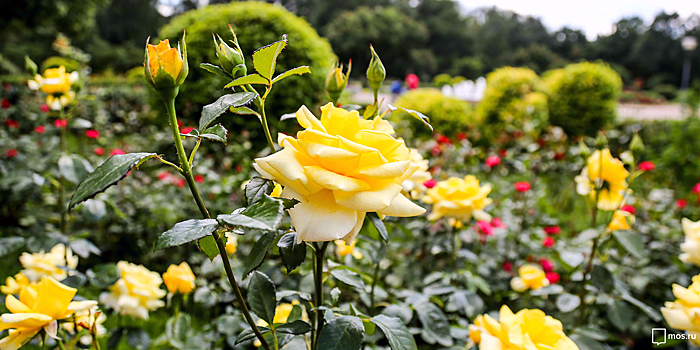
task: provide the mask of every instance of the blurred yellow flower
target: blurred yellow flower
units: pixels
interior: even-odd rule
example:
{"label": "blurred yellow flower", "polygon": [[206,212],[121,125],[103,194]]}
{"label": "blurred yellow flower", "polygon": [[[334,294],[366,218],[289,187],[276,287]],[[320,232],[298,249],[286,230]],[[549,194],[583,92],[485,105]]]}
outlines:
{"label": "blurred yellow flower", "polygon": [[[107,334],[107,330],[103,324],[107,318],[105,314],[99,311],[97,304],[91,308],[74,312],[75,322],[71,316],[70,321],[72,321],[63,323],[63,328],[72,334],[76,332],[76,324],[77,326],[77,332],[84,330],[90,331],[94,327],[96,336],[101,337]],[[92,337],[89,335],[85,335],[79,338],[80,343],[86,346],[92,344]]]}
{"label": "blurred yellow flower", "polygon": [[693,222],[687,218],[682,218],[682,228],[685,235],[685,239],[683,243],[681,243],[680,248],[682,252],[679,257],[681,261],[699,266],[700,266],[700,221],[696,222]]}
{"label": "blurred yellow flower", "polygon": [[548,286],[550,283],[546,276],[545,272],[537,266],[529,264],[527,264],[520,267],[518,271],[519,276],[512,279],[510,283],[512,289],[518,292],[523,292],[529,289],[535,290],[545,286]]}
{"label": "blurred yellow flower", "polygon": [[688,332],[695,335],[694,339],[689,339],[695,346],[700,346],[700,319],[698,316],[698,310],[700,310],[700,275],[697,275],[692,278],[692,283],[687,289],[677,284],[673,284],[672,288],[674,296],[678,299],[672,302],[668,302],[661,308],[661,312],[669,326],[675,329]]}
{"label": "blurred yellow flower", "polygon": [[232,232],[227,232],[225,233],[227,240],[226,245],[225,247],[228,255],[234,254],[237,250],[237,243],[238,245],[237,239],[238,235]]}
{"label": "blurred yellow flower", "polygon": [[342,240],[335,240],[334,242],[336,245],[336,251],[341,258],[346,256],[350,254],[356,259],[362,259],[364,254],[355,249],[357,241],[353,241],[352,243],[348,245]]}
{"label": "blurred yellow flower", "polygon": [[443,217],[453,218],[459,221],[467,222],[471,220],[472,216],[481,221],[482,220],[491,221],[491,216],[482,210],[493,202],[487,197],[491,190],[491,185],[486,185],[480,186],[478,179],[472,175],[468,175],[463,178],[451,177],[446,180],[438,182],[436,186],[428,190],[422,201],[433,205],[432,210],[428,217],[429,220],[437,220]]}
{"label": "blurred yellow flower", "polygon": [[418,165],[417,171],[407,179],[401,183],[402,189],[402,193],[409,198],[416,199],[420,198],[427,189],[424,185],[425,182],[432,179],[432,174],[428,171],[429,167],[429,161],[423,158],[419,151],[415,149],[410,149],[409,158],[413,164]]}
{"label": "blurred yellow flower", "polygon": [[[167,88],[182,84],[188,73],[188,68],[186,62],[186,48],[182,53],[179,46],[176,48],[171,48],[168,39],[161,41],[157,45],[147,44],[146,49],[145,75],[148,81],[156,88]],[[185,45],[183,35],[183,46]]]}
{"label": "blurred yellow flower", "polygon": [[36,282],[31,282],[25,275],[20,272],[13,277],[7,277],[5,285],[0,286],[0,292],[7,295],[11,294],[15,295],[19,295],[22,290],[27,287],[33,284],[36,284]]}
{"label": "blurred yellow flower", "polygon": [[173,294],[178,292],[184,295],[189,294],[195,287],[195,277],[190,267],[187,262],[183,262],[179,265],[170,265],[167,270],[163,275],[163,280],[169,292]]}
{"label": "blurred yellow flower", "polygon": [[30,282],[38,282],[43,276],[48,276],[60,281],[68,277],[69,274],[67,269],[72,270],[76,269],[78,264],[78,257],[73,254],[71,249],[62,244],[58,244],[52,248],[50,252],[46,253],[42,251],[33,254],[25,252],[19,258],[20,262],[24,268],[21,273],[28,278]]}
{"label": "blurred yellow flower", "polygon": [[58,321],[65,319],[75,312],[92,308],[98,304],[94,301],[71,302],[77,291],[76,289],[63,285],[51,277],[43,277],[37,285],[28,286],[21,291],[19,300],[12,295],[8,295],[5,300],[5,304],[10,313],[3,314],[0,323],[0,331],[9,330],[9,335],[0,340],[0,349],[7,350],[15,350],[21,347],[43,329],[52,336],[56,336]]}
{"label": "blurred yellow flower", "polygon": [[596,196],[596,189],[601,187],[597,205],[599,209],[610,211],[617,210],[623,203],[624,197],[628,190],[628,186],[626,180],[629,175],[622,161],[612,156],[609,149],[595,151],[587,160],[587,166],[583,168],[581,174],[575,178],[577,185],[577,192],[581,195],[589,195],[594,200]]}
{"label": "blurred yellow flower", "polygon": [[473,324],[469,326],[470,332],[470,339],[479,345],[479,349],[484,350],[543,350],[547,349],[566,350],[579,350],[578,346],[564,333],[562,323],[538,309],[524,309],[515,314],[504,304],[500,310],[498,321],[487,315],[481,315],[477,317]]}
{"label": "blurred yellow flower", "polygon": [[153,272],[140,265],[136,265],[125,261],[120,261],[117,265],[122,277],[113,285],[109,288],[109,292],[102,293],[100,296],[100,302],[110,307],[116,312],[120,314],[145,319],[149,318],[148,312],[162,307],[166,304],[161,300],[167,292],[159,288],[163,282],[158,272]]}
{"label": "blurred yellow flower", "polygon": [[301,202],[289,211],[298,235],[298,241],[328,241],[342,239],[351,244],[361,227],[367,212],[376,212],[382,215],[405,217],[420,215],[426,211],[402,195],[400,184],[418,170],[419,166],[410,162],[408,149],[403,142],[392,137],[394,130],[390,124],[379,116],[368,120],[362,118],[357,111],[346,111],[329,103],[321,108],[322,114],[320,121],[303,105],[296,113],[297,120],[305,130],[299,132],[296,138],[280,134],[278,142],[284,149],[265,158],[256,159],[255,167],[264,177],[279,182],[284,188],[281,197],[297,199]]}
{"label": "blurred yellow flower", "polygon": [[68,75],[64,66],[60,66],[57,68],[46,69],[43,76],[37,74],[34,79],[28,81],[28,87],[33,90],[40,90],[47,94],[47,103],[53,110],[59,110],[68,105],[74,99],[74,93],[71,89],[71,85],[79,79],[79,74],[76,70]]}
{"label": "blurred yellow flower", "polygon": [[631,228],[630,224],[634,223],[635,219],[634,215],[626,211],[620,210],[616,210],[613,215],[612,219],[608,226],[609,231],[626,230],[630,230]]}

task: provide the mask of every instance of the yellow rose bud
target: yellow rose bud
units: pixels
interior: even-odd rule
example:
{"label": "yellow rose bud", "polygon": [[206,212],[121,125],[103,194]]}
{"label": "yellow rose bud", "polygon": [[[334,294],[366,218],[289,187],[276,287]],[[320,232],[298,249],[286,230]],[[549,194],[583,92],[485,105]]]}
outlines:
{"label": "yellow rose bud", "polygon": [[183,32],[182,45],[182,51],[180,51],[180,45],[176,48],[171,48],[168,38],[156,45],[147,43],[145,53],[144,71],[147,81],[157,90],[169,93],[166,97],[170,97],[174,98],[178,91],[171,91],[183,83],[188,74],[187,53],[184,33]]}
{"label": "yellow rose bud", "polygon": [[284,187],[281,197],[297,199],[301,202],[289,210],[299,241],[332,241],[338,239],[351,243],[361,228],[367,212],[376,212],[382,215],[404,217],[420,215],[426,211],[402,195],[400,184],[418,170],[419,166],[409,160],[409,151],[404,142],[393,137],[394,131],[389,122],[379,117],[367,120],[361,117],[357,112],[334,107],[331,102],[321,108],[322,114],[320,121],[304,106],[296,112],[297,120],[305,130],[298,132],[296,138],[280,134],[278,143],[284,148],[268,157],[255,159],[255,168],[263,177],[277,181]]}
{"label": "yellow rose bud", "polygon": [[325,88],[332,102],[337,105],[338,100],[346,87],[348,82],[349,77],[351,70],[351,65],[352,61],[350,61],[348,65],[347,73],[343,74],[343,67],[341,64],[339,67],[337,61],[329,72],[326,79]]}
{"label": "yellow rose bud", "polygon": [[493,202],[487,197],[491,190],[491,185],[486,185],[480,186],[478,179],[472,175],[468,175],[463,178],[452,177],[447,180],[438,182],[433,188],[427,190],[426,194],[422,199],[423,202],[434,205],[428,219],[432,221],[445,217],[465,222],[470,221],[473,215],[477,220],[486,220],[490,221],[490,215],[482,210]]}
{"label": "yellow rose bud", "polygon": [[550,284],[543,270],[534,265],[528,264],[520,267],[519,270],[519,276],[512,279],[511,284],[512,289],[519,292],[523,292],[529,289],[535,290]]}
{"label": "yellow rose bud", "polygon": [[[697,311],[700,306],[700,275],[697,275],[692,278],[692,283],[687,289],[677,284],[672,286],[674,296],[676,297],[676,301],[666,303],[661,309],[661,313],[670,327],[682,331],[686,331],[692,334],[700,333],[700,325],[697,321]],[[688,340],[696,346],[700,346],[700,338],[696,337]]]}
{"label": "yellow rose bud", "polygon": [[518,350],[541,349],[574,350],[579,350],[578,346],[563,332],[563,326],[559,320],[547,315],[539,309],[524,309],[515,314],[504,304],[499,313],[499,320],[497,321],[488,315],[478,316],[473,325],[469,325],[470,333],[470,338],[478,344],[480,349],[499,349]]}
{"label": "yellow rose bud", "polygon": [[630,223],[634,222],[635,218],[632,214],[626,211],[622,210],[616,210],[613,215],[612,219],[607,228],[612,231],[623,230],[630,230],[631,228]]}
{"label": "yellow rose bud", "polygon": [[685,235],[685,241],[679,245],[682,252],[679,257],[680,260],[686,263],[690,263],[700,267],[700,221],[696,222],[693,222],[687,218],[682,218],[682,228]]}
{"label": "yellow rose bud", "polygon": [[195,287],[195,277],[190,267],[187,262],[183,262],[179,265],[170,265],[167,270],[163,275],[163,280],[169,292],[173,294],[178,292],[184,295],[189,294]]}

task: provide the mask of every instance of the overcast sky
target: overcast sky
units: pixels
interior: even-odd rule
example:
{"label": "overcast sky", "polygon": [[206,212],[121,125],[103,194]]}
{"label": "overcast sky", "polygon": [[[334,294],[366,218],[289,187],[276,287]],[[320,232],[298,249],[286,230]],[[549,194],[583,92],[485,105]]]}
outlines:
{"label": "overcast sky", "polygon": [[540,18],[549,30],[556,30],[566,25],[575,29],[582,29],[589,39],[595,39],[598,34],[610,34],[612,30],[612,24],[623,17],[636,15],[644,19],[646,24],[651,23],[656,14],[663,10],[670,13],[677,12],[681,17],[686,18],[694,12],[700,14],[700,0],[595,0],[573,1],[529,0],[458,0],[467,11],[486,6],[495,6],[502,9],[511,10],[522,15],[529,15]]}

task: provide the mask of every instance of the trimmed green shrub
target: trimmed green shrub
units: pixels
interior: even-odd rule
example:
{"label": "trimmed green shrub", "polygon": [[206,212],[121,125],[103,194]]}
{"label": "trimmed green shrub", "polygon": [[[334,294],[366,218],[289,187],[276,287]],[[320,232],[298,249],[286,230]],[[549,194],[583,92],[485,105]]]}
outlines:
{"label": "trimmed green shrub", "polygon": [[[181,88],[177,102],[194,120],[198,119],[202,106],[213,102],[220,96],[227,92],[221,88],[228,82],[225,78],[204,71],[198,67],[200,63],[208,62],[218,65],[212,33],[219,33],[224,40],[232,39],[228,26],[229,23],[235,30],[248,66],[248,72],[253,72],[251,55],[256,49],[281,39],[284,34],[288,35],[289,44],[278,58],[277,71],[282,72],[300,65],[308,65],[313,73],[301,76],[293,76],[276,85],[268,100],[268,116],[275,133],[278,129],[276,121],[282,114],[294,112],[303,104],[312,109],[321,102],[324,95],[325,76],[336,58],[329,44],[304,20],[292,14],[282,7],[261,2],[236,2],[228,4],[213,5],[185,13],[175,18],[160,30],[161,39],[169,38],[173,44],[182,36],[182,30],[186,29],[186,34],[190,74]],[[254,132],[259,132],[259,122],[254,118],[229,115],[227,119],[233,119],[237,125],[245,127]]]}
{"label": "trimmed green shrub", "polygon": [[487,75],[487,88],[482,99],[477,108],[478,119],[483,123],[480,131],[486,138],[493,139],[503,132],[521,131],[536,137],[548,125],[547,106],[547,98],[540,90],[540,79],[534,71],[528,68],[503,67],[496,70]]}
{"label": "trimmed green shrub", "polygon": [[[423,88],[410,91],[397,99],[394,104],[398,106],[417,111],[424,114],[429,117],[435,133],[443,134],[449,136],[453,136],[460,132],[466,132],[475,122],[475,116],[469,103],[464,101],[443,95],[438,89]],[[397,111],[390,114],[390,119],[396,127],[399,134],[404,137],[430,137],[431,135],[429,128],[425,126],[422,122],[404,112]]]}
{"label": "trimmed green shrub", "polygon": [[598,131],[607,127],[614,123],[616,116],[617,99],[621,91],[622,83],[620,76],[605,63],[598,63],[585,62],[569,65],[563,68],[548,72],[544,80],[549,94],[549,120],[551,124],[559,126],[570,136],[578,136],[582,135],[595,136]]}

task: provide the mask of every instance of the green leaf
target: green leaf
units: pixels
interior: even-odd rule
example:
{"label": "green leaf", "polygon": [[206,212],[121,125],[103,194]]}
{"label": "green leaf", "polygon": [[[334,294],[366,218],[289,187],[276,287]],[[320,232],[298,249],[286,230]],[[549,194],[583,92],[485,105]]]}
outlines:
{"label": "green leaf", "polygon": [[26,242],[25,238],[17,236],[0,238],[0,257],[3,257],[15,251],[24,246]]}
{"label": "green leaf", "polygon": [[633,316],[633,311],[627,303],[623,301],[615,299],[611,299],[606,310],[607,316],[611,323],[621,330],[623,331],[626,330],[629,323]]}
{"label": "green leaf", "polygon": [[199,67],[211,73],[219,75],[224,77],[231,78],[231,76],[227,73],[220,67],[209,63],[200,63]]}
{"label": "green leaf", "polygon": [[151,341],[150,337],[146,331],[142,329],[138,328],[127,328],[126,338],[127,342],[132,349],[142,350],[146,350],[150,347]]}
{"label": "green leaf", "polygon": [[275,185],[273,181],[259,177],[253,177],[249,183],[245,185],[245,195],[247,203],[249,206],[257,202],[262,199],[264,195],[269,195],[273,192]]}
{"label": "green leaf", "polygon": [[396,107],[389,104],[388,107],[392,112],[398,109],[399,109],[416,118],[422,122],[424,124],[429,127],[431,131],[433,131],[433,127],[431,126],[429,118],[423,114],[417,111],[400,107]]}
{"label": "green leaf", "polygon": [[285,78],[295,74],[300,75],[306,74],[307,73],[311,73],[311,71],[308,66],[301,66],[286,71],[286,72],[280,74],[273,79],[272,79],[271,83],[275,83]]}
{"label": "green leaf", "polygon": [[369,212],[368,211],[367,216],[371,222],[373,224],[380,234],[381,238],[386,242],[388,242],[388,233],[386,228],[383,222],[376,212]]}
{"label": "green leaf", "polygon": [[249,254],[246,259],[246,268],[242,278],[246,278],[250,273],[258,268],[262,263],[264,259],[267,252],[274,242],[276,236],[275,232],[270,231],[263,234],[260,238],[253,246]]}
{"label": "green leaf", "polygon": [[287,270],[287,273],[290,273],[303,263],[306,257],[306,253],[307,245],[303,242],[297,245],[297,235],[295,231],[284,235],[279,241],[277,245],[279,248],[279,252],[283,262]]}
{"label": "green leaf", "polygon": [[110,349],[117,349],[119,344],[120,343],[125,331],[125,329],[121,327],[115,329],[109,338],[107,344],[107,348]]}
{"label": "green leaf", "polygon": [[192,219],[175,224],[170,230],[163,233],[157,240],[154,250],[158,250],[171,247],[177,246],[197,240],[209,235],[216,230],[218,226],[218,222],[213,219]]}
{"label": "green leaf", "polygon": [[256,98],[257,94],[253,92],[242,92],[238,93],[229,94],[222,96],[213,103],[205,106],[203,108],[199,122],[199,130],[204,130],[218,117],[225,112],[231,107],[237,107],[245,105],[249,103]]}
{"label": "green leaf", "polygon": [[180,342],[184,342],[186,340],[187,334],[191,324],[190,316],[184,313],[178,313],[167,320],[166,325],[166,329],[165,333],[168,338],[176,340]]}
{"label": "green leaf", "polygon": [[217,257],[220,253],[215,239],[212,235],[208,235],[198,240],[198,245],[201,250],[205,253],[210,260],[212,260]]}
{"label": "green leaf", "polygon": [[279,199],[273,198],[265,194],[262,199],[237,213],[218,215],[217,220],[222,221],[226,224],[232,226],[237,226],[252,229],[258,229],[268,231],[272,231],[276,230],[280,223],[283,215],[284,203]]}
{"label": "green leaf", "polygon": [[[252,340],[256,338],[256,336],[252,328],[248,328],[244,330],[237,336],[234,346],[235,345],[247,341]],[[270,331],[270,328],[266,327],[258,327],[258,328],[262,334],[264,334]]]}
{"label": "green leaf", "polygon": [[254,68],[261,76],[270,80],[274,74],[276,66],[276,61],[278,56],[287,44],[287,39],[285,34],[282,40],[273,43],[258,49],[252,55]]}
{"label": "green leaf", "polygon": [[378,315],[370,319],[370,321],[378,326],[384,334],[393,350],[417,350],[417,346],[414,338],[408,329],[400,319],[395,317],[391,317],[384,315]]}
{"label": "green leaf", "polygon": [[61,176],[73,184],[77,184],[94,170],[91,164],[85,159],[77,155],[64,155],[59,158],[58,165]]}
{"label": "green leaf", "polygon": [[210,140],[220,142],[227,144],[227,130],[220,124],[215,125],[215,126],[208,128],[200,133],[199,137]]}
{"label": "green leaf", "polygon": [[156,153],[130,153],[121,155],[115,155],[111,157],[86,177],[78,186],[70,201],[68,209],[72,209],[75,205],[93,197],[124,178],[133,167],[137,167],[148,159],[156,157]]}
{"label": "green leaf", "polygon": [[626,293],[622,293],[621,297],[624,300],[637,307],[649,317],[656,322],[660,322],[662,318],[661,314],[655,309],[650,306]]}
{"label": "green leaf", "polygon": [[330,271],[330,274],[337,279],[342,282],[356,288],[360,290],[364,290],[364,283],[361,276],[357,273],[350,270],[346,268],[335,268]]}
{"label": "green leaf", "polygon": [[261,119],[261,115],[250,108],[245,106],[240,106],[242,107],[231,107],[230,110],[233,113],[241,115],[254,115],[258,117],[258,119]]}
{"label": "green leaf", "polygon": [[229,88],[242,85],[253,84],[261,84],[268,85],[270,84],[269,80],[258,74],[254,73],[235,79],[223,87],[225,88]]}
{"label": "green leaf", "polygon": [[[91,242],[86,239],[78,239],[70,242],[70,247],[74,253],[83,258],[87,259],[91,253],[98,256],[102,254],[101,250]],[[0,247],[2,244],[0,242]]]}
{"label": "green leaf", "polygon": [[570,312],[576,309],[581,303],[579,296],[567,293],[559,295],[556,300],[556,305],[559,310],[565,313]]}
{"label": "green leaf", "polygon": [[269,324],[273,324],[277,302],[276,297],[276,290],[273,282],[263,273],[257,271],[252,274],[248,287],[247,300],[250,306],[250,310]]}
{"label": "green leaf", "polygon": [[450,334],[450,326],[446,316],[440,308],[432,302],[424,301],[413,306],[423,327],[421,332],[434,339],[442,346],[449,347],[453,345],[453,341]]}
{"label": "green leaf", "polygon": [[300,203],[300,201],[296,199],[281,198],[277,198],[280,199],[283,203],[284,210],[287,210],[292,208],[299,203]]}
{"label": "green leaf", "polygon": [[313,327],[308,323],[304,321],[300,320],[295,320],[295,321],[287,323],[277,327],[275,330],[282,333],[298,335],[304,334],[312,331]]}
{"label": "green leaf", "polygon": [[[293,305],[292,309],[288,317],[287,322],[293,322],[303,317],[303,312],[302,308],[298,305]],[[279,294],[277,296],[279,299]]]}
{"label": "green leaf", "polygon": [[360,349],[364,335],[364,330],[361,318],[350,316],[341,316],[330,322],[323,327],[319,336],[318,349],[329,350],[356,350]]}
{"label": "green leaf", "polygon": [[631,231],[621,230],[613,231],[613,235],[621,246],[636,258],[644,258],[644,244],[641,236]]}
{"label": "green leaf", "polygon": [[613,290],[614,286],[614,280],[612,274],[602,265],[595,265],[591,273],[591,282],[598,288],[603,292],[608,293]]}
{"label": "green leaf", "polygon": [[574,341],[580,350],[607,350],[602,344],[595,340],[581,334],[574,334],[570,336],[570,339]]}
{"label": "green leaf", "polygon": [[121,278],[121,274],[115,263],[104,264],[98,265],[87,271],[86,274],[88,278],[89,283],[93,286],[99,289],[106,289],[110,287],[115,283]]}

